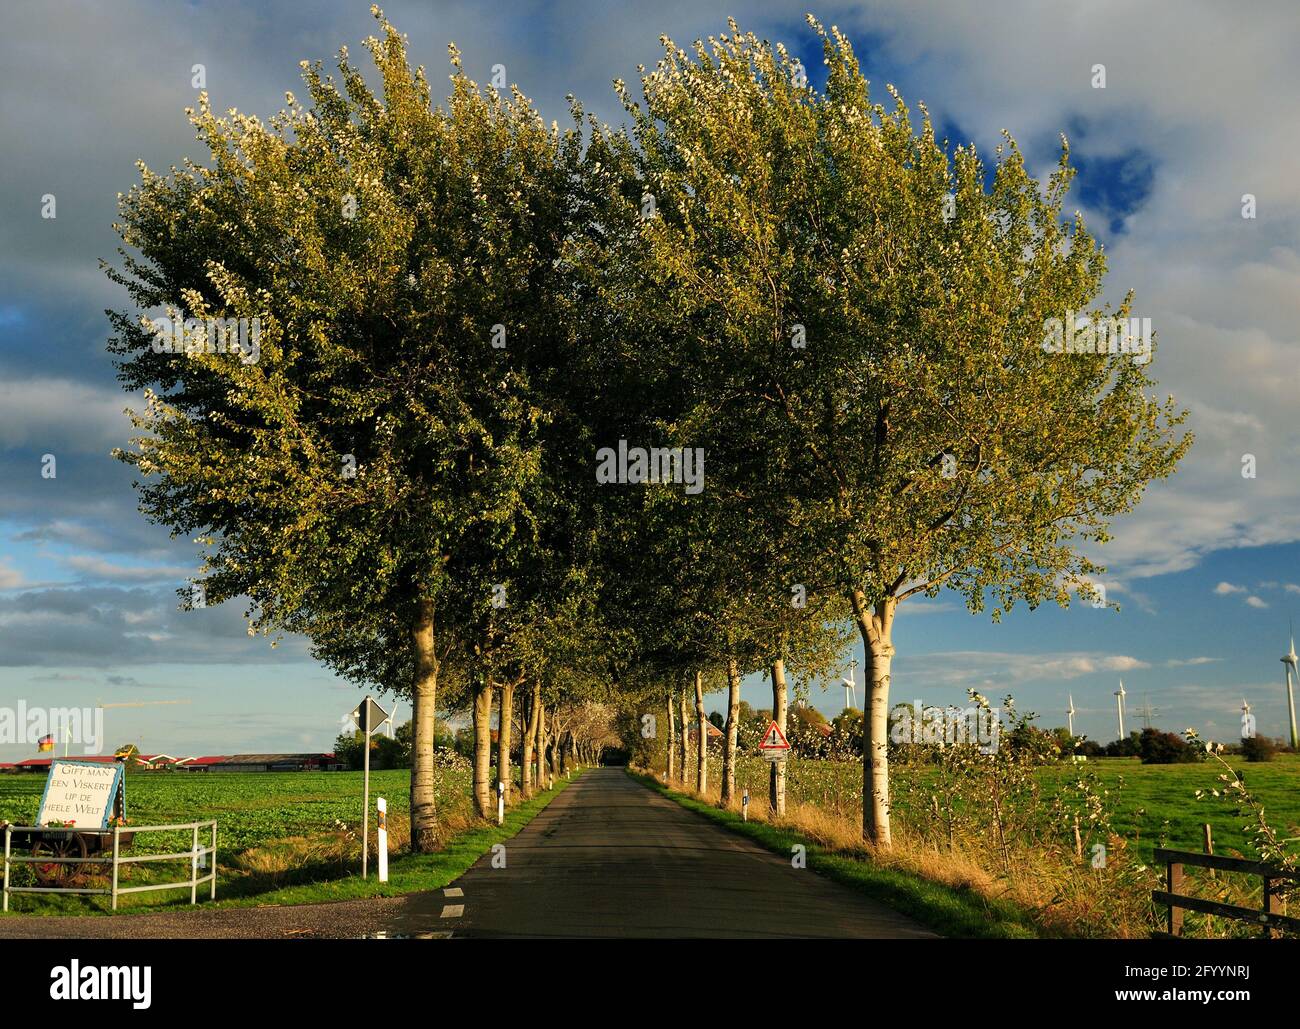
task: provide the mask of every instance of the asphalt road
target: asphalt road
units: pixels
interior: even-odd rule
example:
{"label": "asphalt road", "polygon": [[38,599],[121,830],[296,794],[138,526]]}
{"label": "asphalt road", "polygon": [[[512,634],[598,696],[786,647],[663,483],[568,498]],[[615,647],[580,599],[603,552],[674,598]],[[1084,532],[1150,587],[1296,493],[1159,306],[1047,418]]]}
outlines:
{"label": "asphalt road", "polygon": [[498,853],[485,855],[463,876],[444,890],[390,898],[307,905],[205,911],[184,909],[158,914],[111,917],[12,917],[0,919],[0,938],[497,938],[777,938],[781,937],[908,939],[934,936],[911,919],[737,836],[637,783],[619,769],[593,769],[580,776]]}
{"label": "asphalt road", "polygon": [[810,938],[921,938],[935,935],[904,915],[805,869],[794,869],[790,861],[710,822],[612,769],[591,769],[555,799],[522,832],[505,844],[505,868],[495,867],[487,854],[449,888],[462,896],[424,897],[433,902],[425,911],[405,910],[392,928],[399,933],[416,933],[420,926],[440,925],[455,937]]}

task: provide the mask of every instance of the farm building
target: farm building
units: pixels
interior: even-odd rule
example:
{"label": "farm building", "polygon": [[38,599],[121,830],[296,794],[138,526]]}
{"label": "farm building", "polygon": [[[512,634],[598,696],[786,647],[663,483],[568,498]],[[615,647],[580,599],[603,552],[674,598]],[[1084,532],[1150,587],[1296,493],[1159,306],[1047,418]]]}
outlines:
{"label": "farm building", "polygon": [[275,772],[298,771],[342,771],[345,765],[332,754],[320,753],[299,754],[287,753],[283,754],[247,754],[223,756],[206,756],[183,759],[171,762],[174,769],[192,772]]}
{"label": "farm building", "polygon": [[119,759],[113,755],[70,755],[66,758],[58,757],[34,757],[15,762],[10,769],[17,772],[48,772],[53,760],[66,760],[82,762],[106,763],[113,763]]}

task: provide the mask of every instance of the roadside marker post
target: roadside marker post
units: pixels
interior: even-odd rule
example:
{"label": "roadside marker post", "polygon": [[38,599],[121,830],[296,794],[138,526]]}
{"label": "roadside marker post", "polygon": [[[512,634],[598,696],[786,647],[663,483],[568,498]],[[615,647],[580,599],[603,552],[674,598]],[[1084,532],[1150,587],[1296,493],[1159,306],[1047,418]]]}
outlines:
{"label": "roadside marker post", "polygon": [[497,786],[497,823],[501,827],[504,823],[504,795],[505,789],[504,782],[499,779]]}
{"label": "roadside marker post", "polygon": [[373,732],[390,719],[392,715],[385,711],[371,698],[367,696],[349,716],[363,734],[363,830],[362,877],[364,881],[368,876],[368,834],[369,812],[370,758],[370,742]]}
{"label": "roadside marker post", "polygon": [[381,883],[388,881],[388,848],[386,818],[386,799],[380,796],[377,800],[377,840],[378,878]]}
{"label": "roadside marker post", "polygon": [[748,818],[748,808],[750,800],[748,788],[743,791],[742,804],[742,820],[747,822]]}

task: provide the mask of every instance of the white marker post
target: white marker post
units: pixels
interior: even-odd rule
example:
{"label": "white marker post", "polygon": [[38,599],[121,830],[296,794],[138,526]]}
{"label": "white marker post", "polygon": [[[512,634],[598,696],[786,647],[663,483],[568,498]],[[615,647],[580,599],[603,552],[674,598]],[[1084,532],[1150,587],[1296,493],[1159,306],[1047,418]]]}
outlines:
{"label": "white marker post", "polygon": [[499,779],[497,786],[497,822],[499,826],[504,825],[504,795],[505,789],[503,781]]}
{"label": "white marker post", "polygon": [[391,717],[372,698],[368,697],[349,715],[362,733],[363,757],[363,831],[362,878],[368,878],[368,835],[370,760],[370,737],[375,730]]}
{"label": "white marker post", "polygon": [[748,818],[748,808],[750,799],[748,789],[743,790],[742,805],[742,820],[747,822]]}
{"label": "white marker post", "polygon": [[388,847],[386,821],[386,799],[380,796],[377,800],[377,838],[378,878],[381,883],[388,881]]}

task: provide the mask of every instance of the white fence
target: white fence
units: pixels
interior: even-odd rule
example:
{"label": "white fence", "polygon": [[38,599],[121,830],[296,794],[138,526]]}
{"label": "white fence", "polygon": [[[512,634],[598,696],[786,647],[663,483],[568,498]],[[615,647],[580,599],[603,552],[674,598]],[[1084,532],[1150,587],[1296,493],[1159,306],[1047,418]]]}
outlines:
{"label": "white fence", "polygon": [[[110,896],[112,911],[117,909],[119,895],[189,887],[191,895],[190,904],[197,903],[199,885],[210,884],[209,899],[215,900],[217,869],[217,822],[214,820],[170,825],[131,827],[114,826],[111,830],[93,831],[5,825],[4,831],[3,902],[0,910],[8,911],[10,894],[23,893],[54,893]],[[63,864],[108,866],[111,871],[110,885],[106,887],[15,886],[11,884],[11,867],[17,864]],[[97,856],[63,857],[41,854],[14,854],[12,845],[14,833],[51,838],[66,838],[76,835],[100,837],[100,846],[105,845],[110,834],[112,838],[111,849]],[[183,881],[124,887],[119,885],[121,866],[139,863],[190,860],[190,877]],[[192,847],[189,851],[173,853],[124,855],[122,836],[126,835],[132,839],[143,832],[192,831]],[[200,829],[209,829],[210,835],[207,845],[200,846]],[[199,876],[201,862],[207,864],[206,874]]]}

